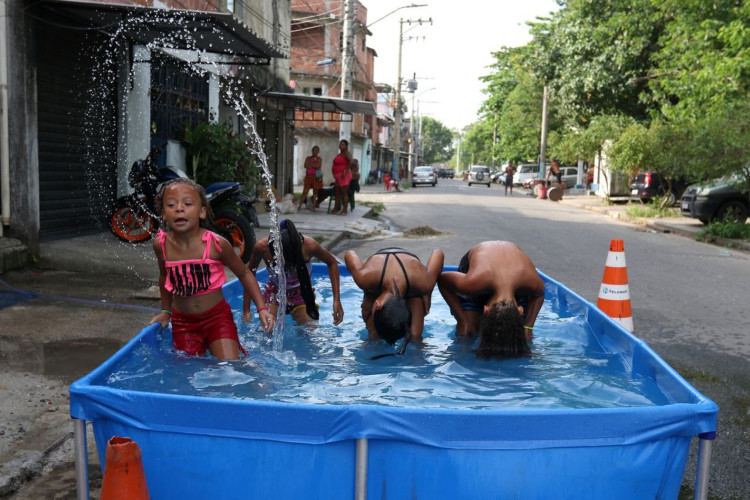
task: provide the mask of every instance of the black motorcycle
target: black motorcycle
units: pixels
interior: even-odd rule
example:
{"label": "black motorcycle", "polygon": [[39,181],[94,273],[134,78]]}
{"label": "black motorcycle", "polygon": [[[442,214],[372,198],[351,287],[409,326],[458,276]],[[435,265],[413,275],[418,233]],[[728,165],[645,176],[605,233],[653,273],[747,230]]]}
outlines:
{"label": "black motorcycle", "polygon": [[[128,183],[134,189],[133,193],[119,198],[115,201],[109,220],[109,226],[114,235],[125,242],[138,243],[147,241],[159,230],[160,218],[155,211],[155,200],[159,187],[164,183],[182,175],[168,168],[158,168],[156,161],[162,151],[157,147],[153,149],[145,160],[139,160],[134,163],[128,176]],[[254,206],[254,199],[240,192],[240,184],[235,182],[210,184],[206,189],[208,199],[214,216],[209,223],[207,228],[228,239],[243,262],[248,263],[256,239],[253,226],[257,227],[258,221]]]}
{"label": "black motorcycle", "polygon": [[255,206],[255,198],[242,193],[240,182],[217,182],[209,185],[205,188],[208,200],[213,213],[213,230],[228,239],[233,246],[244,263],[248,262],[256,241],[254,230],[259,224]]}

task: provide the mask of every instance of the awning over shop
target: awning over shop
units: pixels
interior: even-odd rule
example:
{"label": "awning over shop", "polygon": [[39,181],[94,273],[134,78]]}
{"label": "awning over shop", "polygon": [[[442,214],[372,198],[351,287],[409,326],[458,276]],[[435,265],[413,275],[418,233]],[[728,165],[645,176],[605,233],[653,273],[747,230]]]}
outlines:
{"label": "awning over shop", "polygon": [[43,0],[40,4],[38,20],[58,26],[69,26],[74,29],[92,29],[107,33],[111,36],[123,36],[138,44],[154,46],[158,48],[168,48],[194,50],[233,56],[231,64],[269,64],[271,58],[287,58],[284,54],[263,39],[230,13],[166,9],[119,3],[107,3],[71,0]]}
{"label": "awning over shop", "polygon": [[266,92],[258,97],[274,100],[280,106],[294,109],[300,113],[299,118],[309,121],[337,121],[335,117],[322,115],[325,113],[337,114],[341,122],[351,121],[353,115],[357,114],[368,115],[377,115],[373,102],[367,101],[362,101],[322,96],[276,92]]}

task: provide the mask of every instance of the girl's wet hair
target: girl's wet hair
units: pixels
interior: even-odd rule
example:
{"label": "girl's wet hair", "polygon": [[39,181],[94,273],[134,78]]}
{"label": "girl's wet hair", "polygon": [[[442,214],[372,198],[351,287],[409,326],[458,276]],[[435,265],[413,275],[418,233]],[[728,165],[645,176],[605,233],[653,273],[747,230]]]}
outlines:
{"label": "girl's wet hair", "polygon": [[[292,220],[284,219],[279,224],[282,251],[284,263],[284,272],[295,269],[300,285],[300,291],[305,303],[307,313],[311,318],[315,320],[319,319],[319,312],[315,301],[315,297],[311,282],[311,278],[309,274],[302,250],[303,242],[303,236],[298,232]],[[269,248],[272,255],[275,253],[272,234],[269,238]]]}
{"label": "girl's wet hair", "polygon": [[373,360],[397,354],[403,356],[410,339],[410,330],[412,318],[411,311],[408,307],[405,298],[400,296],[396,290],[394,296],[384,303],[382,307],[373,313],[373,321],[375,330],[379,337],[380,337],[392,346],[400,339],[405,338],[398,352],[378,355],[371,357]]}
{"label": "girl's wet hair", "polygon": [[[163,213],[164,203],[164,197],[167,189],[171,186],[179,184],[185,184],[195,189],[199,196],[202,207],[206,207],[207,219],[212,219],[213,215],[206,194],[205,189],[194,181],[188,178],[180,177],[179,178],[173,179],[164,184],[158,193],[155,199],[155,208],[158,214]],[[201,221],[201,225],[203,226],[203,221]]]}
{"label": "girl's wet hair", "polygon": [[518,306],[512,300],[504,300],[492,304],[487,314],[481,318],[479,327],[480,343],[476,351],[477,355],[483,357],[519,357],[531,355],[531,350],[526,339],[524,328],[524,320],[518,310]]}
{"label": "girl's wet hair", "polygon": [[411,312],[408,307],[404,298],[394,296],[384,303],[382,307],[374,312],[373,319],[375,329],[379,337],[383,339],[391,345],[395,344],[398,340],[408,335],[411,323]]}

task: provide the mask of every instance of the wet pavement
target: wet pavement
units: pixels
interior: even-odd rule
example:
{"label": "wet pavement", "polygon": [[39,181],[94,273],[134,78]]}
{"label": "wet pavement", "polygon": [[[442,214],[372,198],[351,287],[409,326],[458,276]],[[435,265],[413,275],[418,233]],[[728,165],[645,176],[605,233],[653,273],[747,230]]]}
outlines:
{"label": "wet pavement", "polygon": [[[158,308],[157,272],[150,244],[134,246],[120,242],[107,232],[42,244],[39,265],[0,275],[0,364],[3,374],[0,384],[0,481],[0,498],[33,499],[42,498],[75,499],[75,476],[73,468],[73,426],[68,407],[68,385],[88,373],[133,337],[140,325],[145,326]],[[396,235],[385,222],[369,218],[370,208],[359,204],[354,212],[344,216],[306,210],[278,216],[293,219],[300,230],[331,249],[343,238],[386,238]],[[611,205],[592,195],[566,195],[561,202],[600,212],[622,221],[627,218],[624,205]],[[632,221],[655,231],[666,231],[689,236],[700,230],[700,222],[676,217],[672,219]],[[91,498],[98,498],[100,471],[92,434],[88,431]],[[375,185],[363,188],[370,201],[387,203],[390,198],[404,193],[384,192]],[[270,224],[269,214],[259,214],[261,226],[257,236],[264,237]]]}
{"label": "wet pavement", "polygon": [[[47,498],[63,499],[76,498],[73,441],[73,424],[69,414],[68,386],[106,360],[138,332],[158,310],[157,269],[150,244],[132,245],[121,242],[108,232],[43,243],[41,247],[41,258],[36,266],[4,273],[0,277],[0,364],[3,374],[0,384],[0,479],[0,498],[30,499]],[[343,216],[305,210],[279,216],[294,220],[300,230],[330,249],[342,238],[387,237],[390,233],[385,224],[366,218],[371,209],[361,204],[350,214]],[[101,476],[92,433],[89,427],[89,466],[91,498],[97,499]],[[260,228],[256,234],[258,238],[267,235],[271,216],[259,213]]]}

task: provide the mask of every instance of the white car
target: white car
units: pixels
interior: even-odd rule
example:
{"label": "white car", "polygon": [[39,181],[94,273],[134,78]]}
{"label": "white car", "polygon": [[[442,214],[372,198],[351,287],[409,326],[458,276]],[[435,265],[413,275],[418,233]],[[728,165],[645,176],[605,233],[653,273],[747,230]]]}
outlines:
{"label": "white car", "polygon": [[527,181],[531,180],[531,184],[533,187],[533,180],[538,178],[539,166],[533,163],[523,163],[518,165],[516,169],[516,173],[514,175],[513,182],[514,186],[525,186]]}
{"label": "white car", "polygon": [[[571,188],[576,185],[577,181],[578,168],[575,166],[561,166],[560,168],[562,176],[561,177],[562,183],[565,189]],[[552,176],[549,177],[550,182],[555,183],[556,179]],[[545,173],[545,180],[547,177],[547,173]],[[549,166],[546,171],[549,172]]]}
{"label": "white car", "polygon": [[435,187],[438,181],[438,173],[433,167],[429,166],[419,166],[414,169],[411,181],[413,186],[415,187],[419,184],[429,184]]}
{"label": "white car", "polygon": [[468,179],[468,185],[470,186],[473,184],[485,184],[490,188],[491,182],[490,175],[490,171],[489,167],[476,165],[470,168]]}

